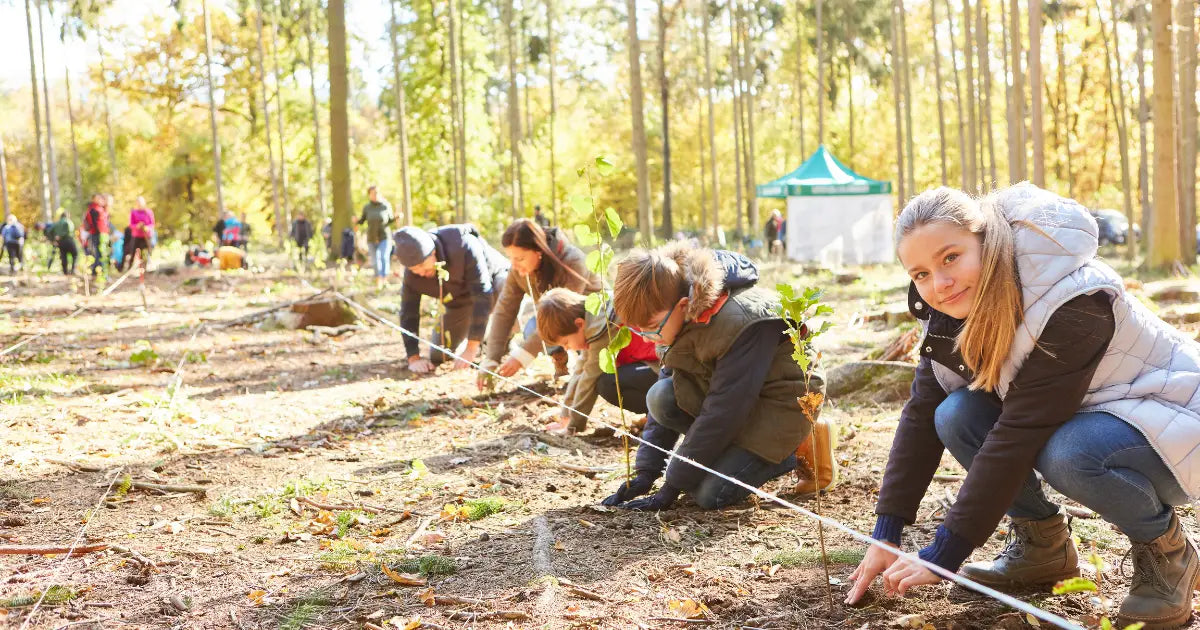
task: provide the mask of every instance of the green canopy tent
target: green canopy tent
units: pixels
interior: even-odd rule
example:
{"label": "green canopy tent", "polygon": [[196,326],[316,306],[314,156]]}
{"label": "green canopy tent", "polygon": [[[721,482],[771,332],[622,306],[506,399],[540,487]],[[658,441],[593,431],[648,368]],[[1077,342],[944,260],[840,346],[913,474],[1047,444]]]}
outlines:
{"label": "green canopy tent", "polygon": [[814,261],[833,266],[889,262],[893,259],[892,243],[893,217],[892,188],[890,182],[871,179],[858,174],[842,163],[823,144],[797,169],[773,181],[756,186],[757,197],[786,199],[786,244],[789,259],[800,261]]}

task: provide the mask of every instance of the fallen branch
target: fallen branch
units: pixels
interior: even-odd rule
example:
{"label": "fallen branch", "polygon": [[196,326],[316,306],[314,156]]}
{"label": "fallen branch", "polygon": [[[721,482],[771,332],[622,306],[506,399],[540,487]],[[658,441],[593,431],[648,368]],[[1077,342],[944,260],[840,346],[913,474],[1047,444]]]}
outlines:
{"label": "fallen branch", "polygon": [[424,532],[432,520],[432,517],[426,517],[420,522],[418,527],[416,530],[405,543],[405,549],[413,545],[413,544]]}
{"label": "fallen branch", "polygon": [[357,510],[372,514],[378,514],[382,511],[377,508],[365,505],[331,504],[320,503],[306,497],[298,497],[296,501],[322,510],[331,511],[346,511]]}
{"label": "fallen branch", "polygon": [[102,472],[104,468],[92,465],[73,462],[69,461],[50,458],[44,458],[44,462],[56,464],[66,467],[76,472]]}
{"label": "fallen branch", "polygon": [[596,592],[578,585],[564,578],[559,578],[560,585],[570,593],[585,599],[604,602],[610,602],[610,599]]}
{"label": "fallen branch", "polygon": [[80,545],[75,547],[54,545],[0,545],[0,555],[50,555],[71,553],[73,555],[104,551],[110,547],[106,542],[87,545]]}
{"label": "fallen branch", "polygon": [[558,468],[569,471],[580,473],[586,476],[591,477],[598,474],[603,474],[611,472],[616,468],[608,467],[591,467],[559,462],[553,464]]}
{"label": "fallen branch", "polygon": [[332,288],[327,288],[304,298],[282,304],[260,311],[253,313],[216,325],[216,327],[225,328],[251,322],[283,309],[312,301],[319,296],[332,290]]}
{"label": "fallen branch", "polygon": [[159,484],[135,480],[131,482],[130,487],[134,488],[159,491],[166,493],[191,493],[206,494],[207,488],[200,486],[179,485],[167,484]]}
{"label": "fallen branch", "polygon": [[1099,515],[1095,512],[1089,509],[1070,506],[1064,506],[1064,510],[1068,515],[1076,518],[1089,519],[1094,519],[1099,518]]}
{"label": "fallen branch", "polygon": [[431,597],[433,605],[463,605],[472,606],[483,605],[485,602],[479,599],[461,597],[450,595],[445,595],[433,594]]}
{"label": "fallen branch", "polygon": [[965,480],[965,475],[949,474],[935,474],[933,478],[935,481],[944,482],[959,482]]}
{"label": "fallen branch", "polygon": [[648,619],[652,621],[665,621],[699,625],[710,625],[714,623],[712,620],[669,617],[649,617]]}
{"label": "fallen branch", "polygon": [[138,552],[122,545],[113,545],[109,548],[116,552],[130,556],[134,561],[145,567],[156,570],[158,569],[158,565],[153,561],[147,558]]}
{"label": "fallen branch", "polygon": [[529,621],[531,618],[528,614],[520,611],[499,611],[476,613],[461,611],[451,613],[448,617],[450,620],[475,622],[500,619],[498,620]]}

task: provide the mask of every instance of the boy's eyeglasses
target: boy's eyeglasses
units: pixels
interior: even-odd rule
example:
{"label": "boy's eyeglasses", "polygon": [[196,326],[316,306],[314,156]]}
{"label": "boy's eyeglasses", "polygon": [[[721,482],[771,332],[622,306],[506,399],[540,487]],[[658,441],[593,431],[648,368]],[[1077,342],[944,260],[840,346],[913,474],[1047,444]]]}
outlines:
{"label": "boy's eyeglasses", "polygon": [[678,301],[671,308],[660,322],[654,331],[645,331],[635,327],[631,327],[632,330],[646,341],[656,342],[662,340],[662,331],[678,305]]}

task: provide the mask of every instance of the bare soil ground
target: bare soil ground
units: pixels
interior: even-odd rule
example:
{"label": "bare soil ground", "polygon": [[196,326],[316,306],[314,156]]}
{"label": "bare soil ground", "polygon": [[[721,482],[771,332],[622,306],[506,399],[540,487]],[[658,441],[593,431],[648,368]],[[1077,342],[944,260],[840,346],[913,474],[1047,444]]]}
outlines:
{"label": "bare soil ground", "polygon": [[[308,295],[336,280],[333,273],[304,279],[291,272],[232,273],[193,270],[147,276],[146,310],[135,278],[107,297],[84,297],[59,276],[6,278],[0,284],[0,348],[39,332],[45,334],[0,361],[0,544],[71,545],[86,522],[84,543],[107,542],[109,550],[72,557],[0,555],[0,626],[42,628],[880,628],[895,625],[942,628],[1026,628],[1023,616],[979,595],[943,583],[901,600],[877,597],[858,609],[840,604],[863,545],[826,529],[831,584],[825,584],[815,523],[794,512],[754,500],[722,511],[703,512],[687,501],[662,514],[632,513],[598,507],[625,474],[621,440],[601,435],[555,438],[538,430],[550,404],[509,386],[481,395],[467,370],[416,378],[404,369],[401,336],[379,325],[333,339],[252,325],[221,327],[221,323]],[[838,425],[841,483],[822,500],[822,512],[864,533],[872,530],[872,507],[902,401],[875,402],[869,393],[828,402],[823,414]],[[898,336],[897,326],[858,318],[904,302],[906,283],[896,268],[862,269],[863,279],[841,286],[827,273],[794,276],[800,269],[778,268],[770,274],[803,285],[824,285],[838,325],[821,342],[827,366],[861,358]],[[1117,569],[1125,549],[1124,538],[1100,519],[1076,518],[1075,533],[1107,562],[1101,594],[1119,601],[1127,582]],[[916,526],[906,529],[906,549],[923,547],[958,490],[950,476],[930,486]],[[1097,605],[1086,596],[1027,592],[1021,597],[1082,623],[1092,621]],[[379,293],[344,278],[341,285],[363,302],[393,313],[399,301],[396,284]],[[541,393],[554,394],[549,361],[541,360],[518,379]],[[790,478],[770,483],[766,489],[792,499]],[[1002,546],[1003,531],[975,558],[987,557]],[[32,600],[44,591],[47,600],[31,618]],[[963,474],[946,455],[942,473]],[[1184,522],[1194,532],[1193,512],[1185,508]],[[155,489],[142,483],[193,488]],[[599,407],[615,422],[614,408]]]}

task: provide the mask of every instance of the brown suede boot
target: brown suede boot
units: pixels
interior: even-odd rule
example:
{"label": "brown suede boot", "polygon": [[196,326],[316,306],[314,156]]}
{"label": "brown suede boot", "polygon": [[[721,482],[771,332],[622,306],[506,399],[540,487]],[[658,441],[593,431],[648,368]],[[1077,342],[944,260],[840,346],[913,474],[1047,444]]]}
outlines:
{"label": "brown suede boot", "polygon": [[1064,515],[1060,513],[1043,520],[1013,519],[1006,540],[1006,546],[994,560],[966,564],[960,569],[959,573],[977,582],[991,586],[1026,586],[1052,583],[1079,575],[1077,551]]}
{"label": "brown suede boot", "polygon": [[1178,628],[1191,618],[1193,591],[1200,580],[1200,562],[1195,548],[1182,528],[1177,516],[1173,515],[1166,533],[1147,543],[1132,542],[1128,555],[1133,555],[1134,572],[1130,584],[1129,593],[1121,604],[1119,616],[1124,625],[1143,621],[1145,630],[1162,630]]}
{"label": "brown suede boot", "polygon": [[[826,492],[833,488],[838,482],[837,465],[834,458],[831,428],[826,420],[818,420],[807,438],[796,450],[797,464],[795,471],[798,481],[793,491],[800,495],[812,495],[819,491]],[[816,461],[814,466],[814,453],[813,449],[814,439],[816,446]]]}

